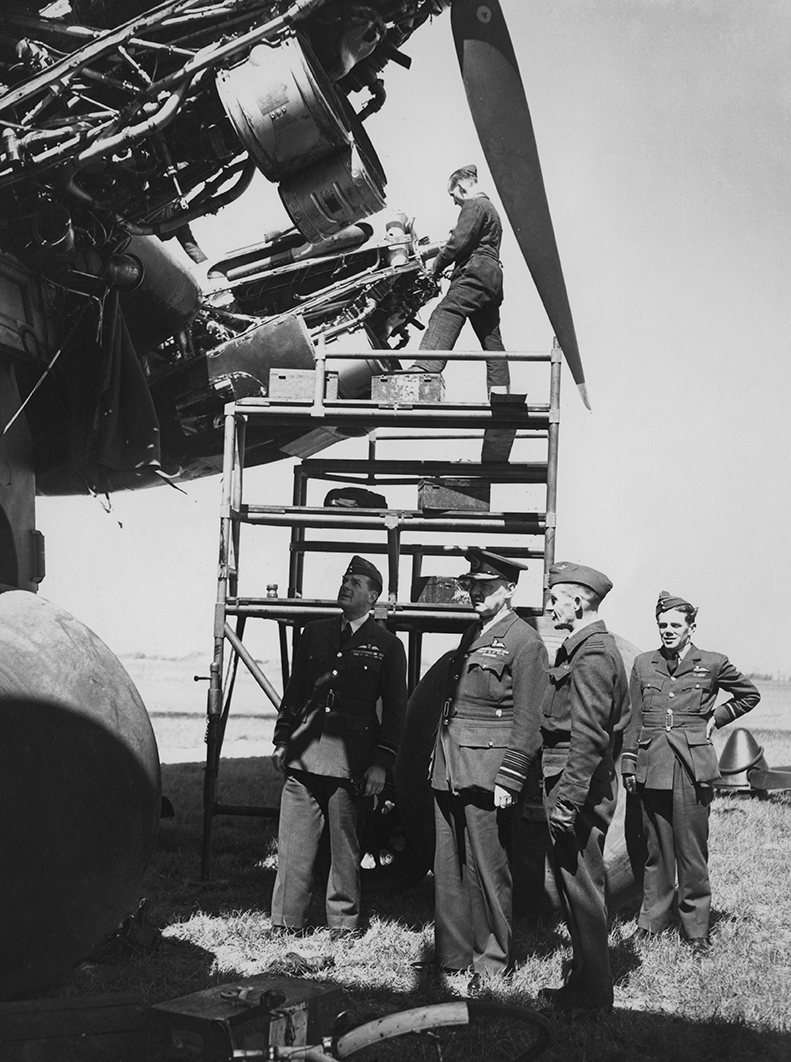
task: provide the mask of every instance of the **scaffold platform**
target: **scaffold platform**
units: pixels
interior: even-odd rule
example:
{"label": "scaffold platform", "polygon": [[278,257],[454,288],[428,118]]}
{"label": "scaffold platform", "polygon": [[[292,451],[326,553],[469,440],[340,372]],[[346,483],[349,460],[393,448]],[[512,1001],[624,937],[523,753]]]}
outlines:
{"label": "scaffold platform", "polygon": [[[515,610],[530,622],[543,613],[547,571],[554,558],[560,392],[561,350],[555,345],[549,353],[504,352],[505,360],[545,363],[549,369],[545,402],[534,403],[523,396],[496,396],[487,404],[444,402],[385,402],[366,399],[326,399],[327,368],[332,359],[393,357],[392,350],[355,354],[318,346],[312,399],[241,399],[226,406],[218,573],[207,711],[202,879],[210,878],[212,822],[217,815],[276,816],[277,808],[222,804],[217,797],[223,742],[238,666],[241,661],[276,709],[281,697],[244,642],[249,620],[264,620],[277,623],[280,652],[280,681],[284,689],[300,632],[307,622],[341,614],[336,600],[306,595],[305,564],[306,556],[358,553],[383,557],[384,590],[373,612],[374,620],[406,636],[409,691],[420,681],[424,635],[461,632],[475,616],[469,601],[421,600],[425,562],[433,558],[462,558],[471,537],[486,535],[486,544],[506,556],[539,562],[544,576],[534,601]],[[247,498],[244,471],[248,426],[264,423],[274,432],[285,428],[310,433],[323,428],[343,438],[367,437],[367,455],[361,458],[305,457],[294,465],[292,498],[277,505]],[[459,480],[471,483],[472,494],[497,486],[530,488],[540,494],[535,510],[474,508],[364,508],[309,504],[309,484],[318,481],[373,490]],[[287,593],[283,596],[246,595],[240,588],[240,552],[244,527],[290,528]],[[403,442],[480,439],[482,456],[478,461],[407,457]],[[541,451],[539,459],[519,460],[510,456],[523,440]],[[481,352],[448,352],[448,360],[482,360]],[[381,457],[383,447],[403,449],[404,457]]]}

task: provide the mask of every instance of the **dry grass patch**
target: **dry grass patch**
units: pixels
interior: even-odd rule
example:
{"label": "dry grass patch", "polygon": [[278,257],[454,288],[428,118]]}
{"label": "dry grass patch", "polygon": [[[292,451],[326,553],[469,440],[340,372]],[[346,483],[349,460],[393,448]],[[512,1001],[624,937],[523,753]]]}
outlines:
{"label": "dry grass patch", "polygon": [[[110,958],[106,952],[82,964],[52,995],[137,992],[150,1002],[177,997],[244,974],[297,972],[287,953],[301,953],[315,967],[305,976],[341,985],[355,1015],[365,1017],[465,994],[465,977],[437,979],[409,964],[432,955],[433,890],[430,877],[402,896],[379,889],[366,890],[367,927],[360,939],[330,942],[320,902],[312,908],[314,928],[302,938],[269,939],[269,906],[275,871],[276,848],[274,823],[243,818],[215,820],[212,884],[197,885],[201,829],[201,764],[165,766],[164,790],[176,808],[176,818],[163,820],[155,856],[144,884],[152,920],[164,931],[158,953]],[[714,896],[714,946],[709,957],[694,959],[674,931],[643,947],[633,944],[634,912],[621,912],[612,919],[611,947],[616,978],[616,1007],[612,1015],[556,1019],[554,1044],[544,1057],[551,1062],[787,1062],[791,1057],[791,792],[768,797],[719,796],[714,802],[711,825],[711,866]],[[509,981],[494,977],[484,983],[485,998],[531,1005],[540,986],[559,984],[571,951],[565,926],[553,916],[534,922],[520,920],[516,926],[517,969]],[[230,803],[260,803],[260,763],[253,759],[225,761],[221,800]],[[791,734],[755,731],[771,766],[791,762]]]}

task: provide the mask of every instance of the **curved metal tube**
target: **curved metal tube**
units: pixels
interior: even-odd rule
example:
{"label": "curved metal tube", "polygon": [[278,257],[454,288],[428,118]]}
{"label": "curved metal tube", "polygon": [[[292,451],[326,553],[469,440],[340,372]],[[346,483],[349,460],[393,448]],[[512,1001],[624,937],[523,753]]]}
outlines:
{"label": "curved metal tube", "polygon": [[150,134],[163,128],[172,121],[183,101],[193,77],[189,76],[173,91],[159,111],[145,121],[129,127],[114,136],[96,142],[78,154],[73,162],[74,168],[81,168],[94,159],[102,157],[126,145],[131,141],[144,138]]}

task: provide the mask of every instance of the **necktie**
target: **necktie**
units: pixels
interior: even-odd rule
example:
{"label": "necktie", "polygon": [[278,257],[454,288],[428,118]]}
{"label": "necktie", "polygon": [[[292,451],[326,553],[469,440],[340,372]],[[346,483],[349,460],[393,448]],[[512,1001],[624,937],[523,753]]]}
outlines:
{"label": "necktie", "polygon": [[677,655],[673,655],[667,659],[667,665],[668,671],[671,675],[674,674],[677,669],[679,663],[679,659]]}
{"label": "necktie", "polygon": [[351,623],[346,622],[342,622],[339,639],[339,644],[342,645],[349,639],[352,633]]}

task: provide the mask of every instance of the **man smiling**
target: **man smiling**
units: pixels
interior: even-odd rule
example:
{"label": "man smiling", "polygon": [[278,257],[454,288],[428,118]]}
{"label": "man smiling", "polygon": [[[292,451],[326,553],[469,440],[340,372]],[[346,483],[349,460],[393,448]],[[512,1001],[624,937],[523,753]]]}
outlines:
{"label": "man smiling", "polygon": [[444,971],[504,972],[511,964],[512,926],[512,848],[519,821],[520,796],[530,764],[529,749],[535,746],[538,730],[537,710],[546,687],[546,651],[538,635],[512,611],[511,604],[522,563],[477,547],[466,552],[471,570],[460,580],[467,585],[478,620],[466,630],[449,666],[445,700],[430,771],[434,799],[436,832],[435,877],[435,965]]}
{"label": "man smiling", "polygon": [[[751,710],[761,698],[756,688],[723,655],[700,650],[692,643],[697,609],[687,601],[662,590],[656,605],[656,619],[662,645],[659,650],[642,654],[635,659],[630,686],[633,716],[625,737],[621,768],[625,790],[640,797],[647,848],[643,901],[638,921],[637,940],[644,940],[669,928],[678,873],[678,911],[685,939],[696,953],[708,951],[711,891],[707,864],[710,803],[713,795],[712,781],[719,776],[718,760],[710,739],[712,732]],[[731,693],[731,700],[714,707],[719,688]]]}

